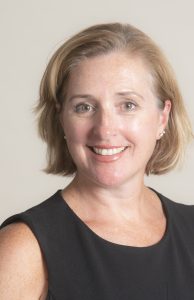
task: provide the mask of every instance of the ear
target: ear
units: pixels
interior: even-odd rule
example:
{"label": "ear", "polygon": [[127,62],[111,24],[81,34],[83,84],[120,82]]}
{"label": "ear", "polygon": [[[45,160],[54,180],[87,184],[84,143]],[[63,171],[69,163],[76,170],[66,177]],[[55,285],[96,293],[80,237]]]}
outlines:
{"label": "ear", "polygon": [[160,115],[159,125],[157,135],[157,140],[161,138],[165,131],[165,129],[168,123],[170,113],[171,109],[171,101],[169,100],[165,100],[163,109],[161,110]]}

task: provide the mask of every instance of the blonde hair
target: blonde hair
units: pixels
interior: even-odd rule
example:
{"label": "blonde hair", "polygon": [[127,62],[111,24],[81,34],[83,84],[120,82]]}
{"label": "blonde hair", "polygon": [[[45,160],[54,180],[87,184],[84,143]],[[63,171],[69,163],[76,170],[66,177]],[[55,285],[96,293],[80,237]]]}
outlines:
{"label": "blonde hair", "polygon": [[147,65],[153,77],[155,92],[160,102],[161,110],[163,107],[165,100],[170,99],[172,105],[168,124],[165,135],[161,139],[157,141],[154,151],[146,167],[146,174],[159,174],[166,173],[177,165],[182,159],[184,155],[185,146],[193,136],[191,126],[184,106],[182,97],[176,80],[172,70],[169,64],[159,48],[147,35],[138,29],[128,24],[112,23],[96,25],[88,28],[75,35],[67,41],[55,52],[48,65],[43,76],[40,87],[40,97],[36,110],[38,113],[38,123],[39,133],[41,137],[47,144],[47,155],[48,163],[45,171],[48,173],[66,175],[74,174],[77,170],[67,146],[59,118],[60,111],[65,98],[68,80],[71,70],[81,61],[86,58],[90,58],[115,51],[122,51],[140,56]]}

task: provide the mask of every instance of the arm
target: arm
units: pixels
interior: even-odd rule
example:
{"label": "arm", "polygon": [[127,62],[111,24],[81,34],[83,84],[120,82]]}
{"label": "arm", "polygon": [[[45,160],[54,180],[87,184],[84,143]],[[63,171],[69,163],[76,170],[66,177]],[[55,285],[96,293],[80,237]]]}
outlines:
{"label": "arm", "polygon": [[0,290],[1,300],[19,300],[23,299],[28,300],[42,300],[46,299],[47,289],[47,274],[41,251],[38,242],[28,226],[22,223],[16,223],[7,226],[0,231]]}

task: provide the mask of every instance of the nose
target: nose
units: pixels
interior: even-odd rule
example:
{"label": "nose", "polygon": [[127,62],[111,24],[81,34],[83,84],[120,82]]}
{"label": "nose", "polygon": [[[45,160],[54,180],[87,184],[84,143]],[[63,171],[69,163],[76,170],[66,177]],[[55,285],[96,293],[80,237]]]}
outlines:
{"label": "nose", "polygon": [[115,136],[117,135],[118,125],[117,118],[112,110],[99,110],[96,115],[95,117],[93,129],[93,133],[94,135],[102,140],[106,140],[113,136]]}

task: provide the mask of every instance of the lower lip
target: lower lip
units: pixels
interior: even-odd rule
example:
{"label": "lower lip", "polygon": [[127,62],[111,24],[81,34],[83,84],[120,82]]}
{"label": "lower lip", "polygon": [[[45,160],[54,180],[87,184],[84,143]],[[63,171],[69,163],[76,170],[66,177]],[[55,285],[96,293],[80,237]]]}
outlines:
{"label": "lower lip", "polygon": [[90,150],[93,155],[97,161],[107,163],[113,162],[119,159],[123,156],[125,152],[128,148],[125,149],[125,150],[119,153],[111,155],[100,155],[95,153],[91,150]]}

